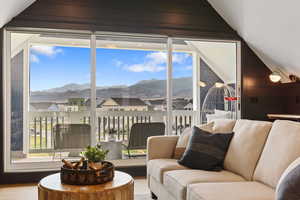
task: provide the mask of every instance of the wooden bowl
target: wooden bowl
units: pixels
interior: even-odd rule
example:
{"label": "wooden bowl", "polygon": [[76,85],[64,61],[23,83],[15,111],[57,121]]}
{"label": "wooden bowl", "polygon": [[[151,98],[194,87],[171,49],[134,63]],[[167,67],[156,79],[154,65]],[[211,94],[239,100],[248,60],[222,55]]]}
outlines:
{"label": "wooden bowl", "polygon": [[115,172],[114,166],[111,162],[103,161],[102,164],[106,166],[101,169],[97,170],[86,169],[88,170],[82,169],[77,170],[68,168],[64,167],[66,166],[61,167],[60,178],[61,176],[61,182],[65,184],[76,185],[93,185],[105,183],[113,180],[114,176],[114,170]]}

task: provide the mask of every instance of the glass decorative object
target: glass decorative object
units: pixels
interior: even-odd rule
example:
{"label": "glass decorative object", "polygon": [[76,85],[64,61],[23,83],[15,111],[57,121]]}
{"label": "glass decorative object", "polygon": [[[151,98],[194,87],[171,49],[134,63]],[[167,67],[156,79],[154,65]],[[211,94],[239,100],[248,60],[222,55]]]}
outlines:
{"label": "glass decorative object", "polygon": [[201,123],[203,124],[218,119],[235,119],[236,117],[236,112],[237,98],[235,94],[234,84],[232,84],[232,86],[225,84],[221,83],[217,83],[209,89],[202,105],[201,119]]}

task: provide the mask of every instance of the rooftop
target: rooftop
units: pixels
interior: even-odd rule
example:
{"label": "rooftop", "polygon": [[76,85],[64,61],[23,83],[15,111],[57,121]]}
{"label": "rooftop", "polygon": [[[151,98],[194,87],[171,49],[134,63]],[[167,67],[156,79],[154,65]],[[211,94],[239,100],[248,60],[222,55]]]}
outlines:
{"label": "rooftop", "polygon": [[[147,106],[147,105],[144,101],[139,98],[127,98],[113,97],[109,99],[113,100],[115,102],[120,106]],[[100,105],[100,106],[105,102],[108,100],[104,100]]]}

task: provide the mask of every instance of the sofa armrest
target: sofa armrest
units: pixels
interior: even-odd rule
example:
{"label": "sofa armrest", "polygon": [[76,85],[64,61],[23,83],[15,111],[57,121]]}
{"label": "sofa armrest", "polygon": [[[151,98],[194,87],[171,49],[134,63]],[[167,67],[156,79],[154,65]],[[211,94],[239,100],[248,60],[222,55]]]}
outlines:
{"label": "sofa armrest", "polygon": [[151,136],[153,137],[149,137],[147,141],[147,161],[154,159],[171,158],[172,158],[179,136]]}

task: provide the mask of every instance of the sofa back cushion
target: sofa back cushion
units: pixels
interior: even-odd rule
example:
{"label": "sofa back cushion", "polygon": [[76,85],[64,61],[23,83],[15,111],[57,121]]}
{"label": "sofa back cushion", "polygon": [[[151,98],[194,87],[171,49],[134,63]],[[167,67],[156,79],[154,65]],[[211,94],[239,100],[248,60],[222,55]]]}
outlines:
{"label": "sofa back cushion", "polygon": [[236,120],[228,119],[217,119],[213,121],[212,132],[213,133],[232,133],[234,127],[236,122]]}
{"label": "sofa back cushion", "polygon": [[268,138],[260,159],[258,163],[257,167],[254,173],[254,180],[259,181],[274,188],[276,187],[278,183],[281,176],[285,170],[294,160],[300,156],[300,123],[296,122],[289,121],[283,120],[276,120],[273,125]]}
{"label": "sofa back cushion", "polygon": [[260,121],[248,120],[237,120],[237,121],[233,129],[234,134],[235,133],[228,150],[224,163],[224,168],[230,171],[238,174],[242,176],[247,180],[252,180],[253,174],[269,133],[272,126],[271,122]]}

